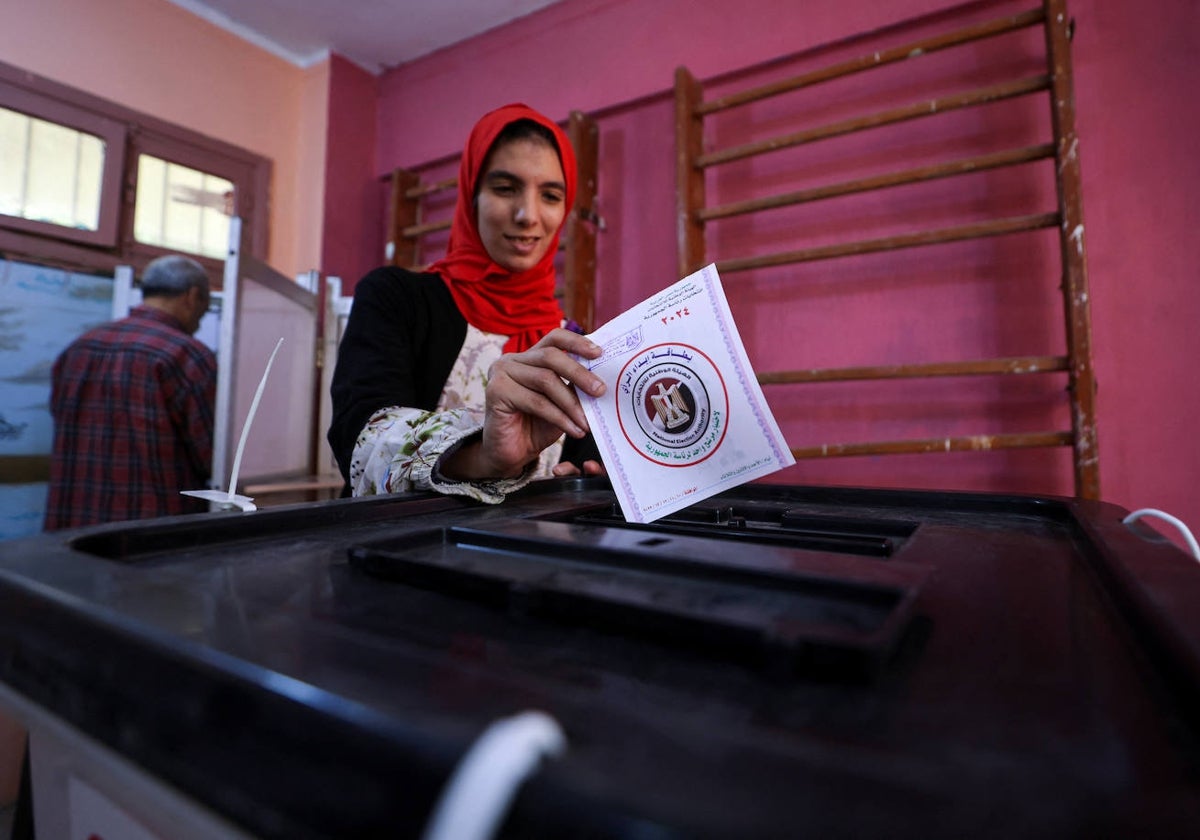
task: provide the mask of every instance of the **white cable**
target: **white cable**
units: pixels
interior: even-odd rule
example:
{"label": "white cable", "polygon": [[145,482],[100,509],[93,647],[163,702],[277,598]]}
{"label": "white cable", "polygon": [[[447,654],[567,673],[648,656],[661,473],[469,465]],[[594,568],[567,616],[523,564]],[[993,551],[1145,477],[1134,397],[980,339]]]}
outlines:
{"label": "white cable", "polygon": [[1129,524],[1145,516],[1151,516],[1162,520],[1174,526],[1179,530],[1195,559],[1200,560],[1200,545],[1187,526],[1179,519],[1162,511],[1151,508],[1142,508],[1131,513],[1122,520],[1124,524]]}
{"label": "white cable", "polygon": [[565,736],[557,722],[547,714],[536,711],[527,711],[492,723],[476,741],[460,762],[443,792],[424,833],[423,840],[487,840],[495,834],[520,784],[536,769],[544,755],[559,756],[567,749]]}
{"label": "white cable", "polygon": [[275,357],[284,341],[281,336],[270,355],[263,374],[252,400],[242,431],[237,448],[230,478],[229,494],[233,494],[236,488],[242,458],[247,438],[266,384]]}
{"label": "white cable", "polygon": [[270,355],[263,374],[253,398],[241,434],[234,459],[228,492],[215,489],[188,491],[181,491],[182,494],[207,500],[222,505],[221,509],[236,507],[243,511],[257,511],[252,498],[235,493],[243,453],[250,429],[267,381],[273,361],[285,339],[281,336]]}

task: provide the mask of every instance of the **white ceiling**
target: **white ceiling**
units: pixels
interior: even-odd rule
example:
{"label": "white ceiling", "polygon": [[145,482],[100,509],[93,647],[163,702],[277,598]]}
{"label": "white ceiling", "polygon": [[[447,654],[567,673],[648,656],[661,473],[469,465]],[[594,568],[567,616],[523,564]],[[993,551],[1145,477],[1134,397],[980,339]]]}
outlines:
{"label": "white ceiling", "polygon": [[323,60],[332,50],[374,73],[414,59],[486,31],[555,3],[559,0],[171,0],[169,1],[303,68]]}

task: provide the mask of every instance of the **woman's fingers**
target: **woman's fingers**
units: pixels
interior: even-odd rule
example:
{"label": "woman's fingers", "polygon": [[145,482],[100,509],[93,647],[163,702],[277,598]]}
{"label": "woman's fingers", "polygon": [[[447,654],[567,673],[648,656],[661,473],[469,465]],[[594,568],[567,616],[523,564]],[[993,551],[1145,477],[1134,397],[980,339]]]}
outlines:
{"label": "woman's fingers", "polygon": [[607,475],[606,470],[600,462],[593,460],[588,460],[583,463],[582,472],[579,466],[571,462],[567,461],[561,462],[553,467],[552,474],[558,477],[582,476],[603,476]]}
{"label": "woman's fingers", "polygon": [[572,390],[560,380],[551,383],[545,382],[539,377],[527,377],[518,372],[516,376],[495,377],[489,383],[486,400],[488,414],[523,415],[551,426],[574,437],[582,437],[587,431],[586,417]]}
{"label": "woman's fingers", "polygon": [[[478,456],[481,470],[495,471],[487,474],[507,475],[520,470],[563,433],[578,438],[586,434],[588,427],[586,416],[573,385],[594,396],[604,394],[604,383],[577,360],[598,358],[603,351],[589,339],[565,330],[554,330],[526,352],[503,355],[490,369],[486,391],[484,431]],[[600,474],[595,462],[583,466],[583,474]]]}
{"label": "woman's fingers", "polygon": [[547,347],[556,347],[562,350],[590,359],[596,359],[601,355],[602,349],[587,337],[568,330],[559,328],[547,333],[532,349]]}
{"label": "woman's fingers", "polygon": [[593,396],[600,396],[605,389],[602,380],[577,361],[572,355],[590,359],[598,358],[602,352],[600,347],[585,337],[563,329],[557,329],[548,334],[528,351],[503,357],[498,363],[523,364],[552,371],[558,376]]}
{"label": "woman's fingers", "polygon": [[529,365],[516,365],[505,369],[501,378],[494,379],[497,396],[503,395],[514,408],[531,413],[550,422],[558,422],[558,414],[569,416],[575,425],[586,429],[586,418],[575,391],[554,371]]}
{"label": "woman's fingers", "polygon": [[503,356],[493,365],[489,376],[488,395],[489,405],[500,409],[527,413],[554,425],[577,438],[587,430],[587,420],[571,383],[596,397],[604,392],[603,382],[568,354],[573,352],[594,356],[599,354],[599,348],[587,339],[564,330],[556,330],[527,352]]}
{"label": "woman's fingers", "polygon": [[607,476],[607,471],[601,462],[594,460],[586,460],[583,465],[583,474],[589,476]]}

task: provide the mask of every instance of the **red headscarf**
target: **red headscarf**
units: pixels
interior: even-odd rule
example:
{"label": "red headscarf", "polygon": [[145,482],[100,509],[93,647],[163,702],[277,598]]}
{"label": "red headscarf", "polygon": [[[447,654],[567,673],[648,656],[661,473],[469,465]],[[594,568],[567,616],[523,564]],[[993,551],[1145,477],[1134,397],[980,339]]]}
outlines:
{"label": "red headscarf", "polygon": [[475,126],[468,139],[460,165],[457,203],[450,234],[446,257],[430,266],[430,270],[441,275],[466,321],[481,330],[510,336],[504,347],[505,352],[519,352],[529,348],[548,332],[561,325],[564,315],[554,296],[555,284],[554,262],[560,233],[555,231],[550,247],[539,263],[527,271],[513,272],[495,263],[488,254],[479,235],[474,200],[477,181],[493,142],[507,125],[521,119],[529,119],[549,129],[555,137],[565,180],[567,211],[573,206],[577,176],[574,153],[566,134],[554,123],[538,112],[522,104],[509,104],[484,115]]}

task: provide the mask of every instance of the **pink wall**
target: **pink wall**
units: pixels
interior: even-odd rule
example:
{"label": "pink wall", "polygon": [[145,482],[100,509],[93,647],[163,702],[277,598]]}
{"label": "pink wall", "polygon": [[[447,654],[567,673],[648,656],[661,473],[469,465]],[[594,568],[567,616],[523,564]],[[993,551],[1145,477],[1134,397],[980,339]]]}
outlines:
{"label": "pink wall", "polygon": [[[300,168],[311,120],[304,110],[308,88],[305,72],[163,0],[39,0],[33,3],[6,3],[0,28],[0,59],[17,67],[255,152],[273,161],[270,263],[288,275],[317,266],[319,255],[317,231],[299,228],[304,215],[296,209],[320,200],[321,170]],[[314,118],[323,125],[323,111]]]}
{"label": "pink wall", "polygon": [[323,169],[325,174],[324,197],[325,209],[320,268],[323,274],[340,277],[352,283],[381,261],[382,250],[379,197],[375,176],[377,78],[336,54],[329,62],[329,101],[326,152]]}
{"label": "pink wall", "polygon": [[[455,152],[478,113],[503,102],[521,99],[559,118],[575,107],[598,116],[601,129],[600,211],[607,224],[599,239],[598,316],[608,318],[675,278],[673,117],[670,90],[675,66],[687,65],[701,80],[847,38],[884,22],[919,16],[957,5],[940,0],[821,0],[800,6],[787,0],[567,0],[527,18],[384,75],[380,82],[377,173]],[[1069,7],[1077,22],[1074,48],[1096,367],[1098,377],[1101,481],[1104,498],[1130,508],[1154,505],[1200,528],[1200,502],[1191,491],[1190,478],[1200,469],[1200,452],[1187,427],[1200,399],[1190,367],[1200,343],[1190,325],[1200,314],[1195,279],[1194,231],[1200,215],[1196,194],[1177,185],[1199,183],[1200,162],[1183,148],[1200,124],[1193,100],[1200,69],[1189,57],[1200,31],[1196,2],[1172,0],[1156,4],[1153,16],[1131,5],[1075,0]],[[987,468],[970,455],[831,460],[794,467],[792,480],[834,483],[1022,489],[1031,492],[1071,492],[1065,450],[997,455]],[[980,301],[951,296],[934,320],[965,333],[982,328]],[[761,309],[738,303],[744,333],[768,328],[791,335],[801,323],[778,319],[778,311],[803,312],[795,307]],[[995,399],[1019,420],[1029,395],[1005,393]],[[1037,243],[1028,255],[1007,253],[992,264],[1009,269],[1039,258]],[[780,412],[801,420],[809,407],[771,394]],[[844,267],[831,264],[816,276],[819,283],[835,283]],[[887,269],[907,271],[912,261],[871,267],[885,284]],[[886,397],[859,405],[867,413],[890,410]],[[902,356],[921,342],[895,339],[894,355]],[[986,1],[975,5],[985,13],[1013,5]],[[769,281],[755,279],[758,294],[773,294]],[[879,351],[863,338],[864,356]],[[1046,323],[1040,327],[1049,336],[1060,326]],[[1003,482],[979,470],[1006,473]],[[1003,345],[1008,334],[1000,330],[993,341]]]}
{"label": "pink wall", "polygon": [[851,35],[876,26],[881,19],[897,20],[947,6],[944,0],[891,0],[887,2],[821,0],[800,5],[786,0],[565,0],[548,8],[466,42],[391,71],[382,77],[380,105],[380,165],[414,165],[458,147],[478,116],[498,104],[518,99],[555,116],[573,109],[591,112],[669,90],[676,65],[685,64],[701,79]]}
{"label": "pink wall", "polygon": [[[600,210],[607,225],[599,240],[598,315],[604,320],[675,278],[673,117],[670,90],[674,68],[685,64],[702,80],[844,40],[885,22],[925,15],[955,5],[945,0],[814,0],[801,6],[787,0],[566,0],[518,21],[374,79],[343,60],[301,71],[161,0],[42,0],[8,9],[0,33],[0,57],[12,64],[257,152],[274,161],[271,263],[290,274],[316,266],[352,282],[381,258],[382,175],[396,165],[413,165],[457,151],[474,118],[493,106],[519,98],[559,118],[575,107],[595,115],[601,126]],[[1200,126],[1194,99],[1200,68],[1191,56],[1200,33],[1200,9],[1194,0],[1159,0],[1151,15],[1135,4],[1072,0],[1069,7],[1077,22],[1074,52],[1099,409],[1101,478],[1104,498],[1127,507],[1156,506],[1200,527],[1200,505],[1189,482],[1200,466],[1189,420],[1200,412],[1200,393],[1189,364],[1198,354],[1195,228],[1200,221],[1200,197],[1185,185],[1200,183],[1200,159],[1185,148]],[[795,467],[792,481],[998,487],[970,456],[839,460]],[[779,320],[780,312],[818,313],[822,296],[809,297],[808,308],[757,306],[751,300],[778,294],[769,277],[749,280],[755,295],[731,295],[757,365],[775,364],[759,334],[815,331],[817,322]],[[1068,483],[1045,484],[1045,466],[1017,454],[993,463],[1026,490],[1066,492]],[[792,396],[770,394],[778,412],[795,422],[853,428],[860,418],[820,413]],[[957,300],[937,317],[964,333],[979,327],[980,300]],[[920,344],[915,341],[877,348],[865,339],[848,347],[867,356],[885,349],[900,357]],[[839,282],[849,269],[831,264],[811,276],[818,287]],[[864,416],[891,410],[882,398],[855,402]],[[1015,417],[1024,397],[1003,395],[1004,403]],[[984,0],[983,12],[1006,4]],[[908,270],[902,258],[887,269]],[[994,264],[1011,267],[1012,253]]]}
{"label": "pink wall", "polygon": [[1200,415],[1200,380],[1193,366],[1200,357],[1200,285],[1197,229],[1200,224],[1200,161],[1193,143],[1200,130],[1196,93],[1200,88],[1200,65],[1194,59],[1200,36],[1200,5],[1194,0],[1163,0],[1152,7],[1095,1],[1075,4],[1078,128],[1085,141],[1082,160],[1089,269],[1092,282],[1096,366],[1099,379],[1101,465],[1105,496],[1128,507],[1153,506],[1172,512],[1200,533],[1200,496],[1192,482],[1200,472],[1200,448],[1192,422]]}

